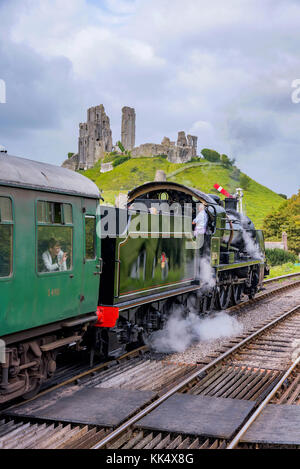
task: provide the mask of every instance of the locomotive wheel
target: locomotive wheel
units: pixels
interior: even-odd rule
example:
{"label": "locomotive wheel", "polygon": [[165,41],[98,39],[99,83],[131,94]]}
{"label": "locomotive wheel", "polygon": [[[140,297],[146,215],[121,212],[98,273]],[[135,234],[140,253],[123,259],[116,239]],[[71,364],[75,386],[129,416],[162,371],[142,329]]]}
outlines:
{"label": "locomotive wheel", "polygon": [[241,284],[235,284],[237,285],[233,285],[232,292],[232,301],[234,305],[240,304],[243,291],[243,285]]}
{"label": "locomotive wheel", "polygon": [[231,298],[231,289],[232,291],[231,285],[227,286],[226,285],[222,285],[222,286],[217,287],[217,303],[218,309],[223,310],[227,308],[230,302]]}

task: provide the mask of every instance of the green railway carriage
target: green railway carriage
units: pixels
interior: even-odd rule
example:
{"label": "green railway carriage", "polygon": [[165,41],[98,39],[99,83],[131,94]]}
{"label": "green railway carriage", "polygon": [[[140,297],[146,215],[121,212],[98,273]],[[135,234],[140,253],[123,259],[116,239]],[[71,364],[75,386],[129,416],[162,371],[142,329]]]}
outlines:
{"label": "green railway carriage", "polygon": [[[53,373],[55,369],[55,352],[61,345],[76,341],[80,336],[80,328],[87,323],[95,322],[99,291],[100,266],[99,262],[101,245],[96,235],[97,211],[100,196],[97,186],[86,178],[69,170],[8,155],[1,153],[0,161],[0,337],[6,344],[6,364],[2,368],[2,374],[0,384],[0,400],[29,392],[38,386],[40,381]],[[58,266],[52,271],[47,271],[45,259],[50,239],[60,243],[60,250],[68,254],[63,269]],[[10,369],[10,380],[7,376]]]}

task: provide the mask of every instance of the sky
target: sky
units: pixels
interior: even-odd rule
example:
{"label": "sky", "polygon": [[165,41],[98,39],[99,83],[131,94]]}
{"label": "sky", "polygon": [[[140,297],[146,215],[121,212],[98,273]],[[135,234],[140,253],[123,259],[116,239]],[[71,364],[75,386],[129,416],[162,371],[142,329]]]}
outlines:
{"label": "sky", "polygon": [[275,191],[290,196],[298,191],[300,178],[300,80],[300,50],[300,2],[295,0],[184,0],[0,0],[0,84],[6,83],[5,103],[0,89],[0,145],[4,145],[10,154],[59,165],[66,159],[68,152],[77,152],[79,122],[85,122],[87,107],[103,104],[110,119],[114,144],[120,139],[122,106],[134,107],[136,112],[136,145],[147,142],[160,143],[164,136],[176,141],[178,130],[198,136],[198,154],[204,148],[211,148],[236,159],[237,166],[251,177]]}

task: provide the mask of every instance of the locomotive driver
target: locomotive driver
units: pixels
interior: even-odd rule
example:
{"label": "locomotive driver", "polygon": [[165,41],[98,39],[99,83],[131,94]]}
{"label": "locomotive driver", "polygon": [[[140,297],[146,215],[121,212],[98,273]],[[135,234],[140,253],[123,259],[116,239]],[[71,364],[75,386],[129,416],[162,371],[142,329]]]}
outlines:
{"label": "locomotive driver", "polygon": [[200,234],[205,234],[206,232],[207,225],[208,221],[208,216],[205,210],[204,204],[200,203],[196,205],[198,205],[198,213],[192,223],[194,225],[196,225],[194,232],[194,234],[196,237]]}
{"label": "locomotive driver", "polygon": [[50,272],[57,271],[63,271],[67,270],[66,259],[67,261],[67,253],[65,253],[61,250],[61,246],[59,242],[53,238],[51,238],[48,245],[48,250],[43,253],[42,257],[44,265],[46,271]]}

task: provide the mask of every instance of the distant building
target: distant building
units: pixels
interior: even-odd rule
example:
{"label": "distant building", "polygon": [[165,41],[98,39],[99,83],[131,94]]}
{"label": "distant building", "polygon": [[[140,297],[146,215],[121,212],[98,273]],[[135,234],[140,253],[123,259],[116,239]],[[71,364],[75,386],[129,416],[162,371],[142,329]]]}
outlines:
{"label": "distant building", "polygon": [[276,242],[270,242],[266,241],[265,244],[265,248],[268,249],[276,249],[274,248],[281,249],[287,251],[288,251],[287,234],[286,232],[282,232],[282,241]]}

